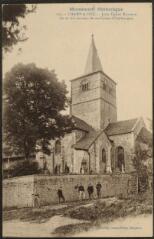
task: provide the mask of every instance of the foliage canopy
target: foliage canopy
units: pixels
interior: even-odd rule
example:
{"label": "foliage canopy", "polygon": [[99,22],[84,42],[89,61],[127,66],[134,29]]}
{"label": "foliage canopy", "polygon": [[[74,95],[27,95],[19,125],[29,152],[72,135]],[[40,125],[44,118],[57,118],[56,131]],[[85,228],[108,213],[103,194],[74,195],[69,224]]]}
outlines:
{"label": "foliage canopy", "polygon": [[6,137],[6,142],[9,142],[18,153],[20,152],[25,154],[26,159],[35,151],[36,143],[39,141],[44,153],[50,154],[49,143],[50,140],[62,136],[64,136],[65,132],[70,132],[73,126],[72,121],[70,117],[61,113],[61,111],[65,110],[67,106],[67,99],[66,95],[67,93],[66,86],[64,82],[59,82],[55,73],[47,69],[37,68],[34,63],[25,65],[23,64],[18,64],[11,69],[11,71],[6,74],[4,81],[4,107],[3,122],[4,134]]}
{"label": "foliage canopy", "polygon": [[36,8],[36,5],[16,4],[5,4],[3,5],[2,24],[2,45],[5,51],[7,52],[11,50],[13,46],[20,42],[24,41],[28,39],[25,34],[26,26],[21,24],[19,20],[25,18],[26,15],[31,12],[34,12]]}

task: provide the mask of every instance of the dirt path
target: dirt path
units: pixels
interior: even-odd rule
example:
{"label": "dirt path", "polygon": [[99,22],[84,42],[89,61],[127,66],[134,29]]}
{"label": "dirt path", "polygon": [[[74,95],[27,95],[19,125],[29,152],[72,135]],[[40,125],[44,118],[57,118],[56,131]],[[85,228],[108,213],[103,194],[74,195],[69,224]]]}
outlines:
{"label": "dirt path", "polygon": [[71,224],[75,224],[84,222],[81,220],[73,219],[66,217],[65,217],[58,215],[59,216],[54,216],[44,223],[38,223],[22,222],[18,220],[7,221],[3,223],[3,237],[12,237],[10,236],[19,237],[47,237],[52,236],[52,234],[57,227],[66,225]]}
{"label": "dirt path", "polygon": [[151,237],[153,234],[153,226],[152,224],[153,220],[152,215],[148,215],[141,215],[133,217],[129,217],[129,216],[125,218],[117,219],[112,222],[104,224],[101,225],[101,228],[95,228],[86,232],[79,233],[74,235],[74,237],[113,237],[111,236],[118,237]]}
{"label": "dirt path", "polygon": [[[71,208],[76,209],[81,207],[90,208],[98,202],[94,200],[90,201],[76,203],[50,206],[43,207],[38,209],[25,209],[21,210],[23,211],[17,210],[6,211],[7,216],[3,222],[3,236],[6,237],[55,237],[55,229],[59,229],[60,227],[67,226],[66,228],[70,227],[69,225],[75,224],[78,232],[79,225],[84,223],[87,225],[88,221],[75,219],[70,218],[66,213],[63,217],[64,212],[63,209],[66,210],[71,206]],[[117,219],[111,222],[107,223],[102,223],[100,228],[93,228],[86,232],[78,233],[74,234],[75,237],[97,237],[95,236],[102,237],[112,237],[112,235],[119,237],[140,236],[152,236],[152,214],[147,214],[146,216],[142,215],[134,216],[128,216],[124,218]],[[101,199],[100,202],[106,202],[106,205],[110,205],[112,203],[118,200],[115,198],[109,198],[107,199]],[[30,216],[33,214],[35,215],[35,220],[32,220],[32,218],[27,217],[27,213],[24,221],[19,218],[23,218],[23,214],[28,212],[26,211],[28,210],[30,211]],[[50,213],[50,210],[54,210],[52,209],[56,210],[56,213]],[[41,214],[41,219],[37,220]],[[34,212],[31,214],[31,210]],[[70,232],[68,228],[68,232]]]}
{"label": "dirt path", "polygon": [[[3,237],[12,237],[10,236],[17,237],[52,237],[52,235],[55,229],[61,226],[63,226],[71,224],[77,224],[85,222],[87,222],[83,220],[73,219],[68,217],[64,217],[61,215],[55,215],[55,216],[48,218],[50,219],[44,222],[42,220],[41,223],[32,222],[28,221],[23,221],[18,219],[14,219],[5,221],[3,221]],[[35,211],[52,210],[52,209],[56,210],[66,208],[71,204],[64,203],[66,204],[47,206],[43,207],[39,209],[35,209]],[[72,203],[72,207],[77,208],[81,206],[81,205],[86,207],[93,204],[93,202],[89,204],[89,202],[84,202],[86,203],[79,202],[75,207],[75,203]],[[11,214],[12,212],[16,215],[16,210],[11,210]]]}
{"label": "dirt path", "polygon": [[[134,217],[129,217],[116,220],[107,224],[107,223],[102,224],[100,228],[95,228],[87,232],[80,233],[73,235],[76,237],[97,237],[95,236],[101,237],[103,236],[108,237],[114,235],[114,237],[126,237],[134,236],[132,237],[139,236],[137,237],[148,236],[152,236],[152,215],[142,215]],[[51,237],[56,235],[52,234],[57,227],[66,225],[71,224],[76,224],[86,222],[82,220],[72,219],[67,217],[59,216],[59,215],[51,218],[46,222],[41,224],[37,223],[22,222],[17,220],[8,221],[3,223],[3,236],[6,237],[16,236],[17,237]]]}

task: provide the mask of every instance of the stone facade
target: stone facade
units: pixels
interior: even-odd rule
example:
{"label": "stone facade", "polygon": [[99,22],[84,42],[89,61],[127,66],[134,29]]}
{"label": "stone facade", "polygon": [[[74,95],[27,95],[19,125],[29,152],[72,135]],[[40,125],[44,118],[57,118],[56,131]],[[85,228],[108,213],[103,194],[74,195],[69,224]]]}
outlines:
{"label": "stone facade", "polygon": [[[120,145],[124,150],[124,154],[125,170],[126,172],[130,172],[134,171],[134,169],[132,159],[134,155],[134,145],[135,147],[134,134],[132,133],[127,133],[129,134],[117,135],[110,136],[110,139],[114,141],[113,149],[114,151],[114,160],[116,161],[117,156],[116,153],[117,153],[116,150]],[[114,170],[116,166],[114,164],[112,169],[114,172]]]}
{"label": "stone facade", "polygon": [[[65,137],[61,139],[61,151],[56,154],[55,151],[55,145],[56,141],[54,141],[52,152],[50,156],[45,156],[50,174],[55,174],[54,168],[57,166],[61,167],[58,174],[65,174],[65,165],[69,166],[69,174],[82,174],[81,169],[83,160],[86,166],[86,169],[84,173],[88,174],[91,173],[95,173],[102,174],[115,172],[118,169],[116,165],[118,158],[117,151],[118,147],[122,147],[124,154],[124,172],[134,172],[134,168],[132,159],[133,159],[135,151],[135,138],[133,132],[125,134],[113,135],[108,137],[103,131],[97,136],[90,146],[88,150],[81,150],[83,149],[77,150],[73,148],[74,144],[79,141],[82,137],[81,131],[76,130],[71,133],[66,135]],[[40,158],[41,153],[38,153],[36,157],[41,167],[43,167],[43,162]],[[103,156],[102,154],[104,150],[106,157],[106,162],[103,162]]]}
{"label": "stone facade", "polygon": [[[80,118],[95,128],[99,129],[100,127],[100,117],[101,119],[100,110],[101,104],[100,97],[100,82],[101,74],[99,73],[95,73],[97,74],[92,74],[86,77],[87,76],[83,77],[71,81],[71,85],[72,93],[71,91],[72,105],[72,114]],[[88,86],[89,90],[87,91],[83,91],[82,89],[82,85],[86,82],[84,81],[88,80]],[[96,116],[97,114],[97,118],[96,120]]]}
{"label": "stone facade", "polygon": [[[103,131],[97,138],[93,144],[91,146],[89,150],[90,154],[91,164],[92,168],[91,168],[93,172],[100,174],[110,173],[111,171],[111,166],[110,153],[111,143]],[[102,151],[105,150],[106,157],[106,161],[104,164],[102,161]]]}
{"label": "stone facade", "polygon": [[[98,174],[105,174],[118,172],[123,173],[130,173],[134,171],[132,159],[133,159],[135,151],[135,141],[137,136],[145,125],[142,119],[132,119],[124,121],[117,121],[116,87],[116,82],[112,80],[109,76],[104,73],[96,48],[93,37],[92,40],[87,62],[86,67],[85,75],[71,80],[71,108],[70,112],[75,119],[76,128],[72,130],[72,133],[66,135],[62,138],[51,142],[51,156],[44,156],[47,163],[50,174]],[[42,168],[39,152],[36,157]],[[60,148],[57,153],[57,144],[59,144]]]}
{"label": "stone facade", "polygon": [[[108,123],[108,121],[113,122],[117,120],[116,97],[116,83],[108,77],[106,76],[101,72],[97,72],[92,74],[80,77],[71,81],[71,85],[72,93],[71,91],[72,105],[72,111],[71,109],[72,114],[80,118],[96,129],[100,129],[105,127]],[[83,90],[82,87],[85,83],[86,81],[88,85],[88,90]]]}
{"label": "stone facade", "polygon": [[[50,156],[43,153],[41,147],[37,145],[36,159],[40,167],[46,172],[53,176],[37,175],[4,180],[3,189],[3,207],[32,207],[34,202],[33,195],[38,194],[40,198],[40,204],[45,205],[57,203],[57,190],[62,185],[64,196],[67,201],[73,201],[78,200],[78,194],[77,185],[82,183],[86,190],[90,181],[95,188],[99,180],[102,185],[102,197],[119,196],[128,197],[137,193],[137,183],[136,176],[132,174],[135,171],[132,160],[134,156],[136,139],[145,125],[142,119],[134,119],[123,121],[117,121],[116,88],[116,83],[108,76],[104,72],[97,54],[96,49],[93,38],[88,60],[86,66],[85,75],[71,81],[71,113],[75,121],[75,126],[71,133],[66,134],[63,138],[52,140],[50,143]],[[86,198],[88,197],[86,191]]]}

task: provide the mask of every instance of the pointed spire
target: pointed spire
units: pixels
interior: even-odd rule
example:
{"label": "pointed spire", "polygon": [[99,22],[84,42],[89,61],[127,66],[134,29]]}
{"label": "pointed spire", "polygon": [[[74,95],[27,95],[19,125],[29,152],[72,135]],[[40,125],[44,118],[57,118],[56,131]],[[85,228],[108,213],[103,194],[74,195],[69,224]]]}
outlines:
{"label": "pointed spire", "polygon": [[101,62],[98,55],[94,40],[94,36],[92,33],[92,38],[90,47],[87,60],[85,68],[84,74],[87,74],[92,73],[98,71],[102,71],[102,67]]}

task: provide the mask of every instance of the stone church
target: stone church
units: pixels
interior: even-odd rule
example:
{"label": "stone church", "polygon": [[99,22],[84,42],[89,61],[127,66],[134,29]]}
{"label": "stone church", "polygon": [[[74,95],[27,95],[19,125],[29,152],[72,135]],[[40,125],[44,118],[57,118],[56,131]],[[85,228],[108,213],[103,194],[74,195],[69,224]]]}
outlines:
{"label": "stone church", "polygon": [[62,138],[51,142],[51,156],[44,155],[41,151],[37,153],[36,157],[41,167],[46,167],[51,174],[102,174],[118,172],[121,173],[129,173],[135,170],[134,169],[132,159],[134,157],[135,149],[135,143],[138,136],[142,130],[146,130],[144,122],[142,118],[138,118],[122,121],[117,121],[116,85],[116,82],[112,79],[104,72],[95,44],[93,35],[85,68],[84,74],[77,78],[71,79],[71,98],[70,113],[75,124],[75,128],[71,133],[67,134]]}

